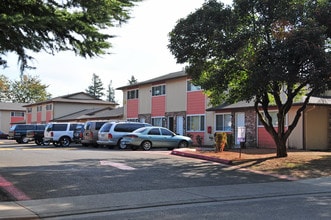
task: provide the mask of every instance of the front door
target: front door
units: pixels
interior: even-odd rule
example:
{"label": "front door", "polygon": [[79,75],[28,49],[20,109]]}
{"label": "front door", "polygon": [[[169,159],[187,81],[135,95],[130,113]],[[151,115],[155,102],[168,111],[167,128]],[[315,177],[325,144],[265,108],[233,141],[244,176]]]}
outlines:
{"label": "front door", "polygon": [[184,125],[183,127],[184,120],[183,116],[177,116],[176,119],[176,133],[180,135],[184,135]]}
{"label": "front door", "polygon": [[235,114],[235,145],[240,145],[240,142],[245,141],[245,113],[241,112],[239,112]]}

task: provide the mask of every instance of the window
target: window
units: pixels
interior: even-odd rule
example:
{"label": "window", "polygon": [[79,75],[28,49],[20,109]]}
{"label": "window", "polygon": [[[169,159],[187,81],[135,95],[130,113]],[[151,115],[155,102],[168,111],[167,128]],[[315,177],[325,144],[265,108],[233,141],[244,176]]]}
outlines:
{"label": "window", "polygon": [[231,131],[231,126],[232,124],[231,117],[232,119],[231,114],[218,114],[220,115],[216,115],[216,131]]}
{"label": "window", "polygon": [[165,95],[166,93],[165,89],[166,89],[165,85],[159,85],[161,86],[156,86],[152,87],[152,96],[156,96]]}
{"label": "window", "polygon": [[52,104],[47,104],[46,106],[46,110],[52,110]]}
{"label": "window", "polygon": [[150,135],[160,135],[160,133],[159,128],[155,128],[151,129],[148,133]]}
{"label": "window", "polygon": [[127,99],[138,99],[139,97],[139,91],[137,90],[129,90],[131,91],[127,91]]}
{"label": "window", "polygon": [[201,90],[201,86],[195,86],[189,79],[187,82],[187,91],[197,91]]}
{"label": "window", "polygon": [[190,131],[204,131],[205,117],[204,115],[197,115],[195,116],[187,116],[187,130]]}
{"label": "window", "polygon": [[134,122],[140,122],[138,118],[128,118],[127,121]]}
{"label": "window", "polygon": [[158,126],[165,127],[165,123],[166,119],[163,117],[155,117],[153,118],[152,119],[152,125],[154,126]]}
{"label": "window", "polygon": [[[270,116],[271,116],[273,125],[274,127],[278,126],[278,123],[277,112],[275,111],[271,112],[269,112]],[[258,119],[258,126],[263,126],[262,122]],[[285,120],[285,125],[287,125],[287,116]],[[264,113],[265,112],[261,112],[264,118],[265,118]]]}
{"label": "window", "polygon": [[30,113],[32,112],[32,108],[30,106],[28,109],[27,107],[27,112]]}
{"label": "window", "polygon": [[43,111],[42,110],[42,106],[40,105],[38,106],[37,107],[37,112]]}
{"label": "window", "polygon": [[161,127],[161,131],[162,135],[169,136],[175,136],[173,135],[175,134],[170,131],[166,129],[162,128]]}
{"label": "window", "polygon": [[11,117],[24,117],[24,112],[11,112]]}

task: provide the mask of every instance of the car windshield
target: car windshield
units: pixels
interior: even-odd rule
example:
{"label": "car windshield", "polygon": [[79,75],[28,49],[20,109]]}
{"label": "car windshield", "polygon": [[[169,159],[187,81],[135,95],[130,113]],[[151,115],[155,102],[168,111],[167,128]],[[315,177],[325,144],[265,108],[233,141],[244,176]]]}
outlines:
{"label": "car windshield", "polygon": [[142,133],[147,129],[149,128],[147,127],[141,127],[143,128],[139,128],[133,131],[133,133]]}

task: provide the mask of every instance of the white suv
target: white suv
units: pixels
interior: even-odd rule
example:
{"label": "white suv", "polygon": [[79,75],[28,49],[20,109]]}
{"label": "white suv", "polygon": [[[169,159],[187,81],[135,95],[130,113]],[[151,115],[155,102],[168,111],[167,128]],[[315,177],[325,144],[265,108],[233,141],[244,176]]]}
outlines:
{"label": "white suv", "polygon": [[51,123],[47,124],[47,125],[44,132],[44,140],[43,138],[44,143],[50,143],[52,142],[55,146],[68,147],[72,141],[73,139],[73,133],[77,125],[83,125],[80,123],[65,122],[63,123]]}
{"label": "white suv", "polygon": [[121,140],[124,135],[133,131],[139,128],[148,126],[152,126],[151,124],[138,122],[108,122],[104,124],[103,124],[98,133],[98,137],[97,144],[100,145],[104,145],[110,147],[117,146],[121,148],[122,149],[126,148],[126,145],[121,145]]}

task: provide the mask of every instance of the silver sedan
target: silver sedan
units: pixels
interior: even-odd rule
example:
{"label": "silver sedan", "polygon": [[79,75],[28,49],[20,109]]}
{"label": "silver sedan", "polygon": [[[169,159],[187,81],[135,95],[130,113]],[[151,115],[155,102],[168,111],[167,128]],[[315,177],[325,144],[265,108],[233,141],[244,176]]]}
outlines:
{"label": "silver sedan", "polygon": [[124,135],[121,141],[121,145],[125,148],[126,146],[130,147],[135,150],[141,147],[145,150],[149,150],[153,147],[165,147],[171,150],[177,147],[179,148],[183,148],[191,146],[193,142],[191,138],[186,136],[178,135],[166,128],[162,127],[158,127],[152,126],[154,127],[146,127],[140,128],[131,133]]}

